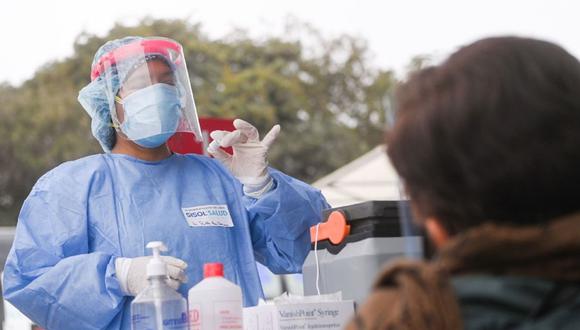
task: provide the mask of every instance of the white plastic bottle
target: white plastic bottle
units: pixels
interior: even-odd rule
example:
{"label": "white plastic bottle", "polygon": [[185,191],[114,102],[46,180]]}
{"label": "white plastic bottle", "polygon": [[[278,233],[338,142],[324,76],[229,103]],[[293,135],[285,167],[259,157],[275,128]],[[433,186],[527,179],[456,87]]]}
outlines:
{"label": "white plastic bottle", "polygon": [[153,257],[147,266],[147,276],[150,284],[134,300],[131,304],[131,330],[184,330],[188,329],[187,306],[187,300],[172,288],[166,284],[167,276],[167,272],[166,265],[160,257],[160,251],[168,251],[163,243],[158,241],[147,243],[147,248],[153,249]]}
{"label": "white plastic bottle", "polygon": [[204,279],[190,289],[188,294],[189,314],[190,330],[243,329],[243,318],[242,309],[243,307],[242,294],[240,287],[224,278],[223,264],[219,263],[208,263],[204,265]]}

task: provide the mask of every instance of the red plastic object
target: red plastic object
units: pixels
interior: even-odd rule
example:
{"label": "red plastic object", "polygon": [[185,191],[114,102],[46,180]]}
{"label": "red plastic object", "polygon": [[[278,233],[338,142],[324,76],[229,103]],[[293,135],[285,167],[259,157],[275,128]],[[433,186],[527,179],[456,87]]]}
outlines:
{"label": "red plastic object", "polygon": [[[181,154],[188,154],[192,153],[197,154],[205,154],[205,150],[207,146],[212,140],[210,136],[210,133],[215,130],[222,130],[231,131],[235,130],[233,123],[233,119],[215,118],[199,118],[200,125],[205,141],[205,145],[200,142],[196,141],[193,133],[178,132],[171,137],[168,141],[168,145],[171,151]],[[232,152],[231,148],[226,148],[225,151],[231,154]]]}
{"label": "red plastic object", "polygon": [[224,275],[223,263],[207,263],[205,264],[204,265],[204,278],[213,277],[223,277]]}
{"label": "red plastic object", "polygon": [[118,61],[122,61],[134,56],[142,54],[144,55],[153,53],[157,53],[167,55],[167,49],[171,49],[177,52],[181,52],[181,45],[170,40],[160,39],[153,39],[151,40],[145,39],[143,40],[136,40],[136,41],[120,47],[109,52],[103,55],[93,67],[91,73],[91,81],[96,79],[101,74],[105,71],[105,66],[112,66]]}

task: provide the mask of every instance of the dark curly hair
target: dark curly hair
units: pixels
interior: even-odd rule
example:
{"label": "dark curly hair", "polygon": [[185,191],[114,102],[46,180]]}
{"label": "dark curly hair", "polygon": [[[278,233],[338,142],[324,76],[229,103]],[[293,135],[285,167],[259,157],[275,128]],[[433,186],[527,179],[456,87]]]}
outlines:
{"label": "dark curly hair", "polygon": [[441,64],[418,71],[399,87],[396,95],[397,117],[394,127],[387,132],[386,139],[390,159],[403,180],[415,210],[420,217],[435,216],[452,234],[488,221],[524,225],[544,223],[556,217],[580,210],[580,62],[558,45],[539,40],[515,37],[495,37],[481,40],[460,49]]}

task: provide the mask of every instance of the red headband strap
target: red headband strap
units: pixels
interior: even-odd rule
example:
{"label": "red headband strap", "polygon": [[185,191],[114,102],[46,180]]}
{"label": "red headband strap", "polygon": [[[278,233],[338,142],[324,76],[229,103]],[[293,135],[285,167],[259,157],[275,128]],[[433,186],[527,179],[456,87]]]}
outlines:
{"label": "red headband strap", "polygon": [[99,76],[105,71],[105,68],[137,55],[144,54],[144,55],[154,53],[168,55],[168,50],[172,50],[181,53],[182,49],[180,43],[165,39],[146,39],[142,40],[138,40],[113,50],[103,55],[93,67],[91,73],[91,82]]}

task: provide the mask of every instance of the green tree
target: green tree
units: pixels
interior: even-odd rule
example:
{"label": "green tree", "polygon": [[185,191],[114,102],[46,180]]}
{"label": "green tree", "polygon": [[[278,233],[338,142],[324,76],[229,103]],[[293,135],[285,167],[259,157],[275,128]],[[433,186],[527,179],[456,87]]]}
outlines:
{"label": "green tree", "polygon": [[397,84],[394,74],[371,66],[368,60],[369,51],[365,41],[351,36],[326,39],[312,28],[307,29],[310,38],[316,40],[316,52],[303,45],[301,37],[294,40],[272,37],[256,40],[237,30],[221,39],[211,39],[203,32],[200,24],[192,24],[182,20],[158,20],[147,18],[135,26],[115,25],[104,38],[83,32],[75,42],[73,55],[65,60],[48,63],[38,70],[33,77],[20,86],[0,85],[0,218],[7,224],[13,224],[21,204],[35,182],[43,173],[65,161],[101,151],[90,132],[90,119],[76,100],[78,91],[89,82],[90,67],[94,53],[105,41],[130,35],[170,37],[182,43],[200,116],[241,117],[255,124],[262,133],[276,123],[281,123],[282,133],[270,155],[272,165],[291,175],[310,182],[326,174],[360,155],[381,142],[393,87]]}

